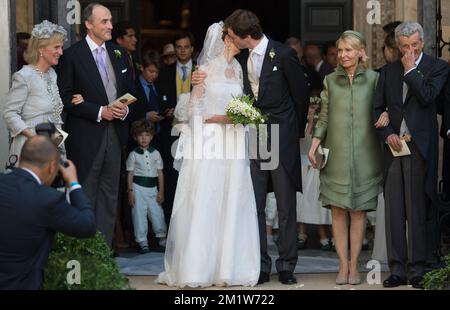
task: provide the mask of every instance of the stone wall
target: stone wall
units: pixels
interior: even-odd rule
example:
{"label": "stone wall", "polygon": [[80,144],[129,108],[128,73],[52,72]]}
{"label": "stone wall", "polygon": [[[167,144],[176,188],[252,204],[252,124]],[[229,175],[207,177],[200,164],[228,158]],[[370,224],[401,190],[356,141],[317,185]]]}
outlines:
{"label": "stone wall", "polygon": [[383,37],[383,33],[382,26],[390,22],[397,20],[417,20],[417,2],[409,0],[398,0],[394,1],[388,0],[380,0],[381,8],[381,24],[374,24],[372,25],[368,23],[366,17],[368,13],[367,5],[368,1],[354,0],[354,29],[361,32],[365,35],[367,42],[367,52],[370,59],[369,63],[372,68],[377,68],[384,64],[383,53],[382,55]]}
{"label": "stone wall", "polygon": [[[0,1],[0,33],[3,33],[0,37],[0,54],[4,56],[0,58],[0,99],[0,111],[4,110],[3,109],[5,95],[8,91],[10,86],[10,74],[11,76],[10,67],[10,27],[9,22],[10,18],[9,14],[10,10],[9,5],[9,1]],[[8,152],[8,134],[3,120],[2,113],[0,113],[0,171],[3,171],[6,163]]]}
{"label": "stone wall", "polygon": [[26,32],[30,33],[32,31],[33,25],[33,0],[16,0],[16,24],[17,32]]}

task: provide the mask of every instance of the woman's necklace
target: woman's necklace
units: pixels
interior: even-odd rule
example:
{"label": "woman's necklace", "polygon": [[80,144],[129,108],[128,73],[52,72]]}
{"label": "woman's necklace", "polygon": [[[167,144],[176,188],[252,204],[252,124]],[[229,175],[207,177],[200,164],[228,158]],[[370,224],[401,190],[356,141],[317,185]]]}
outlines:
{"label": "woman's necklace", "polygon": [[55,123],[60,123],[61,121],[61,114],[63,110],[63,106],[62,102],[60,98],[58,89],[53,87],[51,78],[49,72],[50,71],[45,72],[41,71],[37,66],[32,66],[32,68],[36,71],[46,84],[46,88],[47,92],[51,99],[53,111],[52,112],[52,121]]}

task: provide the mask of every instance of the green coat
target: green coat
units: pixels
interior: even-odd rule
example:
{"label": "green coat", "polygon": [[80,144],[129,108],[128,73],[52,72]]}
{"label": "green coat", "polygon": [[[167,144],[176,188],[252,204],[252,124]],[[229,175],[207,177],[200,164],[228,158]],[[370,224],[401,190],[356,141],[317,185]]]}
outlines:
{"label": "green coat", "polygon": [[321,94],[322,106],[318,121],[314,131],[314,136],[322,141],[321,145],[330,150],[327,165],[320,171],[320,184],[321,199],[325,207],[331,205],[343,208],[360,211],[367,211],[376,209],[378,195],[382,189],[382,165],[381,146],[374,127],[373,106],[373,99],[378,77],[376,72],[359,67],[356,71],[352,86],[344,69],[340,65],[335,72],[327,76],[324,81],[324,89]]}

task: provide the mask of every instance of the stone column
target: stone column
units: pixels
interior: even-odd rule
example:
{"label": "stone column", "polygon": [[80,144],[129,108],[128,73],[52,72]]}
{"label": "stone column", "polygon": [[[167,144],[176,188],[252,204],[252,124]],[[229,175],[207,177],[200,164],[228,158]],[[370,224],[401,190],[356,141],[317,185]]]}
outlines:
{"label": "stone column", "polygon": [[[11,54],[16,52],[11,50],[12,42],[16,40],[10,35],[15,32],[15,29],[11,29],[11,20],[15,22],[15,18],[11,18],[11,14],[16,12],[10,8],[15,8],[15,0],[8,0],[6,1],[0,1],[0,33],[3,33],[0,37],[0,54],[3,55],[0,59],[0,98],[5,98],[5,94],[9,91],[10,85],[11,68],[12,64],[11,59]],[[0,112],[0,171],[4,171],[5,165],[7,161],[9,145],[8,142],[8,134],[2,115],[4,114]],[[0,111],[3,111],[4,100],[0,100]]]}
{"label": "stone column", "polygon": [[56,23],[61,26],[65,28],[68,34],[67,39],[65,46],[66,48],[76,42],[75,31],[75,24],[69,24],[68,19],[69,13],[72,18],[72,10],[74,10],[76,1],[67,0],[61,1],[63,0],[51,0],[52,18],[54,23]]}
{"label": "stone column", "polygon": [[417,19],[417,1],[405,0],[395,0],[396,8],[396,18],[394,19],[401,21],[416,21]]}
{"label": "stone column", "polygon": [[396,3],[389,0],[380,0],[381,8],[381,24],[369,24],[367,20],[367,16],[369,13],[367,6],[368,1],[355,0],[353,3],[354,17],[354,29],[364,34],[367,42],[367,53],[369,57],[369,64],[371,68],[377,68],[384,64],[384,60],[382,51],[382,47],[384,43],[382,26],[387,23],[395,20],[396,16]]}
{"label": "stone column", "polygon": [[424,39],[425,43],[424,52],[429,55],[433,56],[437,56],[436,36],[437,28],[436,24],[437,20],[436,15],[437,9],[437,5],[436,0],[417,0],[418,14],[418,22],[423,26],[424,30]]}

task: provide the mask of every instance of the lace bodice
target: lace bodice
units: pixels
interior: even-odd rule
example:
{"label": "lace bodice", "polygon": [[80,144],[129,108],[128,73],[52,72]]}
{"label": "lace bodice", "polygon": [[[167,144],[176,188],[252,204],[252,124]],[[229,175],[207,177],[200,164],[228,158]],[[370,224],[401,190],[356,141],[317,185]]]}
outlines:
{"label": "lace bodice", "polygon": [[191,108],[191,114],[198,115],[205,117],[209,115],[225,115],[225,109],[230,100],[234,97],[242,95],[243,91],[242,70],[237,60],[233,59],[231,63],[228,63],[223,55],[221,55],[206,65],[200,68],[208,74],[203,86],[196,86],[193,91],[190,102]]}

